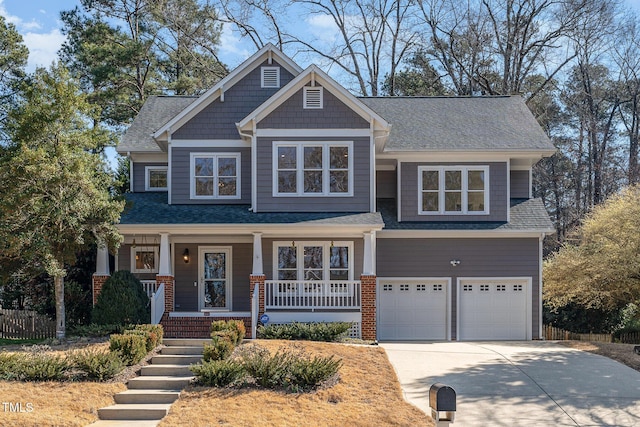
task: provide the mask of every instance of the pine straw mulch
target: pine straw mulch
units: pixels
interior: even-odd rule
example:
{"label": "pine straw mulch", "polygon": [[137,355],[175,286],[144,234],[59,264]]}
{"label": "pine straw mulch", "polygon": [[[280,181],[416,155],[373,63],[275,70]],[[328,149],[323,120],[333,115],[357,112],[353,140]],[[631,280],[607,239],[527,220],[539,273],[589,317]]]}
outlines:
{"label": "pine straw mulch", "polygon": [[574,341],[557,341],[561,344],[573,348],[604,356],[617,361],[638,371],[640,371],[640,355],[634,354],[634,348],[637,344],[608,343],[602,342]]}
{"label": "pine straw mulch", "polygon": [[232,388],[214,388],[189,386],[172,406],[169,415],[161,421],[160,427],[197,426],[304,426],[395,426],[434,426],[431,418],[404,400],[397,377],[382,348],[375,346],[351,345],[347,344],[272,340],[256,340],[252,342],[267,348],[273,353],[283,346],[295,346],[312,355],[335,356],[342,359],[343,364],[339,372],[338,378],[314,391],[306,393],[296,393],[266,390],[254,387]]}

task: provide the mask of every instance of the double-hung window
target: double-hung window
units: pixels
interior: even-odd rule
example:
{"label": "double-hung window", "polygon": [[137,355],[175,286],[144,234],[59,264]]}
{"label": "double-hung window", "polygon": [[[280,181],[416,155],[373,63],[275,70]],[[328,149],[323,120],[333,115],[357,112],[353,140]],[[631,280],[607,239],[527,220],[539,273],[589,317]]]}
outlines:
{"label": "double-hung window", "polygon": [[159,250],[158,246],[137,246],[131,248],[131,271],[134,273],[157,273],[158,271]]}
{"label": "double-hung window", "polygon": [[273,151],[274,155],[273,162],[274,177],[273,182],[273,196],[351,196],[353,191],[353,142],[313,142],[274,142]]}
{"label": "double-hung window", "polygon": [[418,169],[418,180],[419,214],[423,215],[436,214],[489,214],[489,166],[449,166],[443,167],[421,166]]}
{"label": "double-hung window", "polygon": [[239,199],[241,194],[240,189],[240,153],[192,153],[190,165],[191,175],[190,193],[192,199]]}

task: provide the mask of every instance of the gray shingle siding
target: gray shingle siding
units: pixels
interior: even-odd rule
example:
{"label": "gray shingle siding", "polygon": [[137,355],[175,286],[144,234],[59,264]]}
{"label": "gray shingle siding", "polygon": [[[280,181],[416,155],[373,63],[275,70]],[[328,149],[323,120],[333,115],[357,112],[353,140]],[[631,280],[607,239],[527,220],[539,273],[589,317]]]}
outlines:
{"label": "gray shingle siding", "polygon": [[351,109],[327,90],[323,90],[323,109],[303,109],[303,89],[301,89],[289,98],[281,105],[258,123],[258,128],[270,128],[287,129],[304,128],[309,129],[334,128],[369,128],[369,123]]}
{"label": "gray shingle siding", "polygon": [[[532,337],[538,337],[539,313],[539,240],[535,238],[497,239],[417,239],[378,239],[376,244],[377,260],[377,274],[378,278],[393,277],[450,277],[452,281],[452,316],[451,333],[452,339],[456,339],[457,294],[456,282],[459,277],[488,278],[511,277],[532,277]],[[453,258],[462,261],[457,267],[452,267],[450,262]]]}
{"label": "gray shingle siding", "polygon": [[[251,152],[250,148],[239,148],[231,147],[217,148],[213,147],[205,148],[181,148],[172,148],[172,165],[171,178],[172,182],[171,189],[172,204],[251,204]],[[191,153],[241,153],[241,199],[224,199],[220,200],[214,199],[190,199],[190,163]]]}
{"label": "gray shingle siding", "polygon": [[[408,162],[401,164],[401,221],[421,221],[428,222],[438,221],[457,222],[482,221],[499,222],[507,220],[508,203],[507,198],[507,162],[469,163],[420,163]],[[489,215],[418,215],[419,198],[418,193],[418,166],[471,166],[469,165],[489,166],[489,188],[490,194],[489,205],[490,211]]]}
{"label": "gray shingle siding", "polygon": [[163,163],[159,162],[134,162],[133,167],[133,192],[145,192],[145,168],[148,166],[167,166],[166,162]]}
{"label": "gray shingle siding", "polygon": [[[370,212],[370,185],[372,185],[370,175],[370,154],[371,146],[369,137],[321,138],[274,138],[257,138],[257,212]],[[353,197],[273,197],[273,160],[272,156],[273,148],[273,141],[334,141],[338,142],[353,141]]]}
{"label": "gray shingle siding", "polygon": [[[177,140],[184,139],[235,139],[239,137],[235,123],[239,122],[276,92],[279,88],[261,88],[261,66],[258,66],[240,81],[226,91],[224,97],[224,103],[219,98],[214,101],[194,117],[173,133],[172,138]],[[281,88],[294,78],[284,67],[280,67],[280,78]],[[275,60],[271,66],[279,65]],[[266,61],[262,66],[270,66]]]}
{"label": "gray shingle siding", "polygon": [[530,194],[529,190],[530,186],[529,179],[529,171],[524,170],[524,171],[517,170],[515,171],[510,171],[510,197],[515,198],[522,199],[529,198]]}

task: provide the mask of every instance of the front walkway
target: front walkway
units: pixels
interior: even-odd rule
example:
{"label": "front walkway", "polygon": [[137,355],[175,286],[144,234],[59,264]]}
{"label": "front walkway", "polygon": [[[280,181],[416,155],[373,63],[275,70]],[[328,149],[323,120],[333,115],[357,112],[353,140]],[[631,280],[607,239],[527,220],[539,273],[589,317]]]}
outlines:
{"label": "front walkway", "polygon": [[530,342],[485,342],[381,343],[395,369],[407,400],[430,415],[428,392],[432,383],[440,382],[453,387],[457,394],[457,410],[453,426],[586,426],[609,426],[628,427],[640,425],[640,373],[608,358],[568,348],[552,342],[534,341]]}

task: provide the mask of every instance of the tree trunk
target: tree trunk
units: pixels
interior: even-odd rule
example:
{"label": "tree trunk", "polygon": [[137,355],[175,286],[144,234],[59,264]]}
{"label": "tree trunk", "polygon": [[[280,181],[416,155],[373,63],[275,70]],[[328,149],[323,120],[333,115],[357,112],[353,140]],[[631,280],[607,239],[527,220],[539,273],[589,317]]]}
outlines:
{"label": "tree trunk", "polygon": [[64,278],[61,274],[54,277],[55,292],[56,306],[56,338],[61,339],[65,338],[66,329],[65,326],[65,315],[64,292]]}

